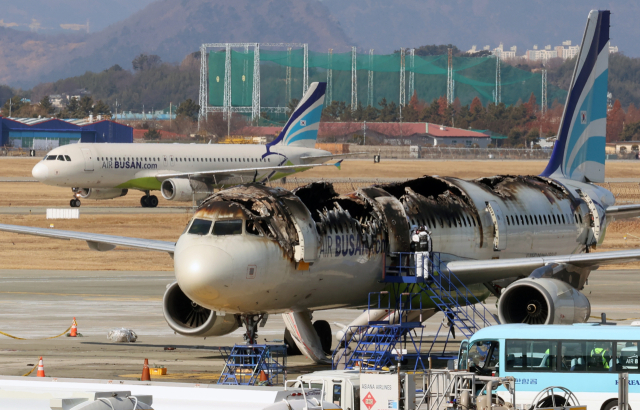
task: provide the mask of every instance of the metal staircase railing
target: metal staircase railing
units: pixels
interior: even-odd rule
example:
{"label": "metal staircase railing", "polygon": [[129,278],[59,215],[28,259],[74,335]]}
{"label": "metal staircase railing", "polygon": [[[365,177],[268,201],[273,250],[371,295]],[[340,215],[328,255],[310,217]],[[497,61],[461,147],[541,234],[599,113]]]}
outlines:
{"label": "metal staircase railing", "polygon": [[[266,385],[274,385],[280,383],[280,375],[283,374],[286,366],[286,346],[274,345],[234,345],[224,358],[225,360],[225,365],[218,380],[218,384],[233,385],[254,385],[258,383]],[[264,380],[259,380],[263,371],[263,378]]]}

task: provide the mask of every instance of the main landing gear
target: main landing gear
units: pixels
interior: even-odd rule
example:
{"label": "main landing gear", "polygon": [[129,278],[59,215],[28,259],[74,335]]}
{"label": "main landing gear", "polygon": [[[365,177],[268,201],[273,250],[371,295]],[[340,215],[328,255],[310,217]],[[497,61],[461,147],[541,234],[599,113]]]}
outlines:
{"label": "main landing gear", "polygon": [[153,195],[149,195],[149,191],[146,191],[146,195],[142,197],[141,196],[140,203],[142,207],[149,207],[153,208],[157,207],[158,203],[158,199],[157,196]]}
{"label": "main landing gear", "polygon": [[81,202],[79,198],[78,199],[79,193],[79,188],[72,188],[73,196],[74,198],[70,200],[70,206],[73,207],[79,207],[81,206]]}

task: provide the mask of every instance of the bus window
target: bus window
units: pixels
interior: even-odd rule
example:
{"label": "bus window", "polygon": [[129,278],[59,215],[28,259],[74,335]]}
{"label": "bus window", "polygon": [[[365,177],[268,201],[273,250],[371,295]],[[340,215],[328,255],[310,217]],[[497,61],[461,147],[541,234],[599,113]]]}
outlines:
{"label": "bus window", "polygon": [[587,356],[587,371],[592,372],[606,372],[612,370],[613,361],[612,360],[612,342],[606,341],[587,341],[587,350],[586,348]]}
{"label": "bus window", "polygon": [[582,341],[578,342],[563,342],[561,344],[561,362],[563,371],[586,371],[587,363],[586,342]]}
{"label": "bus window", "polygon": [[475,367],[477,373],[484,375],[489,375],[493,373],[497,376],[498,374],[499,350],[499,343],[496,341],[478,341],[473,343],[469,351],[468,357],[472,362],[470,367]]}
{"label": "bus window", "polygon": [[506,370],[513,371],[552,371],[556,370],[557,354],[557,342],[553,341],[534,341],[508,340],[506,343]]}
{"label": "bus window", "polygon": [[617,341],[616,344],[616,370],[624,372],[638,372],[638,342],[632,341]]}

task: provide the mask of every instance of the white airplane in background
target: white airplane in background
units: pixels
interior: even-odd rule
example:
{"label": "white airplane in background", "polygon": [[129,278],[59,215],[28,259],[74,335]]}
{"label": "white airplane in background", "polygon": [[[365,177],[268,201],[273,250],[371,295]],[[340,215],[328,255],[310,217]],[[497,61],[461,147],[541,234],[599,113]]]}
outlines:
{"label": "white airplane in background", "polygon": [[203,200],[217,188],[251,182],[262,182],[279,179],[318,166],[332,165],[323,162],[346,155],[334,155],[327,151],[315,148],[327,83],[312,83],[279,135],[275,140],[266,145],[230,144],[138,144],[82,143],[67,145],[53,149],[32,169],[32,174],[39,181],[48,185],[72,188],[74,198],[70,202],[71,207],[80,207],[80,199],[111,199],[126,195],[130,188],[146,192],[140,202],[143,207],[157,207],[158,199],[151,191],[160,190],[165,199],[175,201]]}
{"label": "white airplane in background", "polygon": [[[384,280],[386,269],[397,262],[397,252],[410,252],[410,235],[415,226],[428,226],[432,233],[433,251],[438,253],[442,268],[451,270],[482,301],[492,293],[499,295],[498,313],[502,323],[531,323],[562,324],[587,321],[591,306],[582,291],[592,270],[601,266],[640,260],[640,249],[591,253],[604,239],[607,224],[614,220],[640,216],[640,205],[615,206],[612,193],[594,183],[604,181],[609,24],[610,11],[591,11],[552,156],[544,172],[538,176],[498,176],[473,180],[428,176],[403,182],[360,189],[348,195],[337,195],[330,183],[314,183],[291,192],[255,184],[242,185],[216,193],[203,202],[176,243],[135,238],[0,224],[1,231],[64,239],[86,240],[91,248],[103,251],[122,246],[167,252],[173,254],[176,282],[168,287],[163,300],[164,315],[170,327],[182,335],[200,337],[228,334],[244,324],[249,340],[255,340],[258,323],[271,314],[282,314],[291,338],[305,355],[317,362],[326,362],[332,339],[329,323],[311,320],[314,311],[338,308],[366,308],[370,292],[391,291],[394,284]],[[425,321],[439,310],[427,293],[420,293]],[[382,310],[366,312],[351,323],[366,323],[389,314]],[[404,283],[402,292],[419,293],[418,283]],[[507,285],[501,293],[495,284]]]}

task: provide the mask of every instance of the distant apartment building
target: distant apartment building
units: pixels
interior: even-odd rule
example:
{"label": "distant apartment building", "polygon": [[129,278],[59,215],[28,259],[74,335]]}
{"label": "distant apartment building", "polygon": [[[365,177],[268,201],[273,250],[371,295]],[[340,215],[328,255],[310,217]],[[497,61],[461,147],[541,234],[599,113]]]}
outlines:
{"label": "distant apartment building", "polygon": [[515,59],[516,57],[517,50],[517,46],[513,46],[507,51],[504,50],[504,46],[502,42],[501,42],[498,47],[492,50],[492,54],[497,56],[501,58],[502,59]]}

